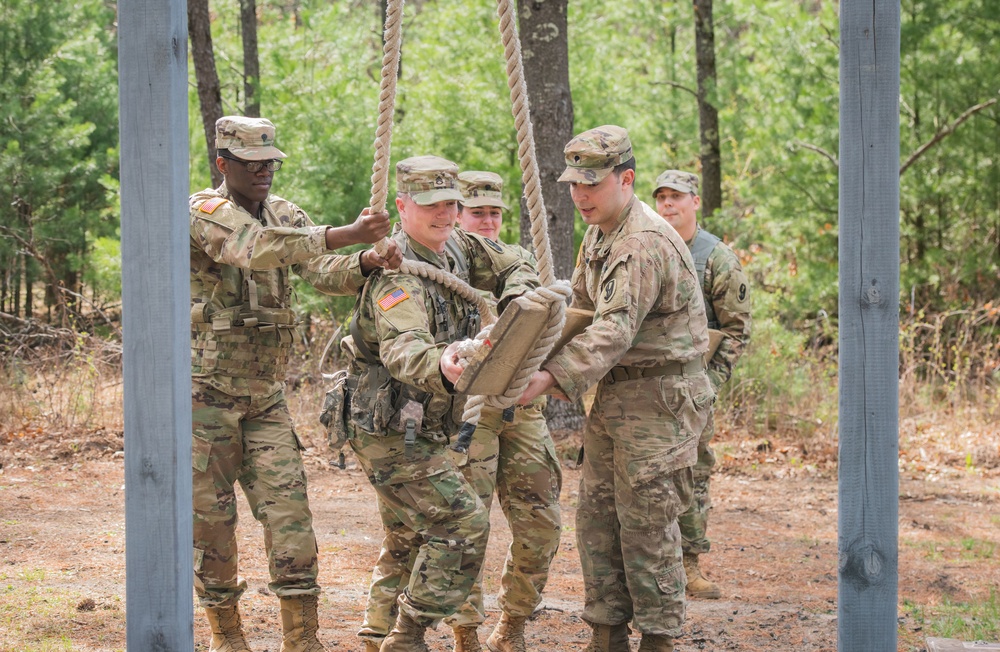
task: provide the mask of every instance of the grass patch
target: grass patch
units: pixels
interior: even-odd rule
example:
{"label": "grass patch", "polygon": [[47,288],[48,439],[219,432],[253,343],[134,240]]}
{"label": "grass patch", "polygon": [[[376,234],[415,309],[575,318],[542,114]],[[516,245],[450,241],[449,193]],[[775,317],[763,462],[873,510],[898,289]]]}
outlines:
{"label": "grass patch", "polygon": [[[93,625],[94,629],[110,631],[124,626],[124,612],[119,608],[111,608],[117,613],[111,618],[107,612],[99,614],[80,613],[79,606],[87,601],[77,592],[62,588],[44,585],[49,574],[45,569],[34,568],[21,570],[13,574],[0,574],[0,650],[23,652],[61,652],[79,649],[79,629],[82,624]],[[74,635],[78,642],[74,646]]]}
{"label": "grass patch", "polygon": [[989,559],[993,559],[996,547],[996,544],[991,541],[973,538],[966,538],[961,541],[962,558],[968,560]]}
{"label": "grass patch", "polygon": [[967,603],[955,602],[945,596],[940,604],[935,606],[917,605],[910,601],[904,601],[903,608],[923,629],[928,636],[957,639],[967,641],[974,641],[978,640],[993,641],[1000,639],[1000,599],[995,589],[991,589],[988,599]]}

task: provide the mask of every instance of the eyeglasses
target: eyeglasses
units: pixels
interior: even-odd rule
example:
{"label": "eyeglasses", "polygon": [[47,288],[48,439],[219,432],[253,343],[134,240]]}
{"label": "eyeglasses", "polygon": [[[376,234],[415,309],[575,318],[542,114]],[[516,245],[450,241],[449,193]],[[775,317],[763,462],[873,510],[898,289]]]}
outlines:
{"label": "eyeglasses", "polygon": [[252,174],[259,172],[262,168],[266,167],[269,171],[273,172],[278,170],[282,167],[283,160],[274,159],[266,161],[247,161],[219,154],[221,157],[231,161],[245,165],[247,171]]}

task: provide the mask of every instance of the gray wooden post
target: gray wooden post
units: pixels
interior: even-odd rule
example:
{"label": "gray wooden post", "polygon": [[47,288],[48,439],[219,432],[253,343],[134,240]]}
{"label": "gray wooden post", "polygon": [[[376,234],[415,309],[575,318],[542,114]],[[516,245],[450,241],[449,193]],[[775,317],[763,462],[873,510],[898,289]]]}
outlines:
{"label": "gray wooden post", "polygon": [[839,289],[839,518],[838,649],[842,652],[888,652],[897,650],[898,538],[898,359],[899,283],[899,130],[900,7],[897,0],[847,1],[841,3],[839,237],[840,284]]}
{"label": "gray wooden post", "polygon": [[188,193],[187,17],[185,0],[123,0],[118,3],[121,200],[126,523],[126,587],[127,649],[136,651],[189,652],[193,649],[190,328]]}

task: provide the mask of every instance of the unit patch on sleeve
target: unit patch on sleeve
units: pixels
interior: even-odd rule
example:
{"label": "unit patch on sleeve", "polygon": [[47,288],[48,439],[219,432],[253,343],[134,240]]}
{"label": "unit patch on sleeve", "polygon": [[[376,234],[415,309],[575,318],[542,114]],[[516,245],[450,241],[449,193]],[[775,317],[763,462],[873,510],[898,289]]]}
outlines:
{"label": "unit patch on sleeve", "polygon": [[396,289],[383,297],[377,302],[379,306],[383,311],[387,311],[391,308],[405,300],[411,297],[401,288],[396,288]]}
{"label": "unit patch on sleeve", "polygon": [[207,214],[211,214],[219,207],[228,201],[226,198],[216,197],[208,200],[201,205],[199,210]]}

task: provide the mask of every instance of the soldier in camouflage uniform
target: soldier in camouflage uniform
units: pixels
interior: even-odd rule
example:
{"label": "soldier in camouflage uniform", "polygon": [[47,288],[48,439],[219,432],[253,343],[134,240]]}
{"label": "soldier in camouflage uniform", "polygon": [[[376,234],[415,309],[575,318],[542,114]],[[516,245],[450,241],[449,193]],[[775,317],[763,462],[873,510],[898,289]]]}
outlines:
{"label": "soldier in camouflage uniform", "polygon": [[[226,179],[219,188],[205,190],[190,197],[192,341],[194,564],[196,592],[212,628],[211,652],[248,651],[237,603],[247,584],[238,574],[235,483],[240,482],[255,517],[264,527],[272,590],[280,599],[283,630],[282,652],[315,652],[324,649],[317,637],[317,546],[308,504],[301,450],[284,397],[284,374],[297,324],[291,308],[291,269],[328,294],[354,292],[363,285],[367,273],[385,261],[372,251],[350,256],[327,255],[334,248],[381,239],[389,230],[388,213],[370,215],[366,209],[352,225],[341,227],[316,226],[299,206],[268,193],[275,173],[286,156],[274,146],[275,128],[267,119],[228,116],[216,122],[217,165]],[[401,259],[395,248],[388,255],[397,267]]]}
{"label": "soldier in camouflage uniform", "polygon": [[576,524],[585,588],[584,618],[594,630],[586,652],[629,652],[629,620],[642,633],[641,652],[670,652],[685,617],[685,582],[677,518],[690,504],[697,444],[715,396],[702,361],[709,345],[705,312],[690,251],[675,231],[634,195],[635,163],[626,129],[607,125],[579,134],[563,149],[567,166],[559,181],[569,182],[572,199],[588,228],[572,281],[575,307],[595,310],[593,323],[558,352],[532,377],[522,402],[551,389],[574,401],[596,382],[596,397],[584,432],[584,457]]}
{"label": "soldier in camouflage uniform", "polygon": [[[699,178],[696,174],[678,170],[667,170],[657,177],[653,192],[657,213],[673,226],[688,245],[693,256],[706,307],[709,329],[721,332],[721,338],[708,363],[708,375],[716,394],[731,376],[733,368],[750,340],[751,324],[749,284],[736,254],[717,237],[701,228],[697,221],[697,211],[700,207]],[[694,494],[691,506],[679,519],[687,583],[687,592],[691,597],[714,599],[722,597],[718,585],[704,577],[699,566],[699,555],[710,552],[710,542],[707,536],[708,513],[711,505],[709,492],[710,476],[715,463],[715,456],[710,444],[714,433],[714,420],[711,415],[699,441],[697,462],[694,467]]]}
{"label": "soldier in camouflage uniform", "polygon": [[[491,652],[525,652],[524,623],[540,602],[551,562],[558,548],[561,531],[559,499],[562,478],[561,470],[543,413],[546,403],[545,397],[538,397],[529,404],[506,409],[484,408],[470,446],[468,464],[463,470],[489,509],[495,490],[512,535],[505,563],[498,602],[502,611],[500,620],[486,642]],[[459,174],[459,185],[463,195],[458,223],[465,230],[498,241],[504,212],[508,208],[502,198],[503,182],[498,174],[485,171],[467,171]],[[477,652],[480,648],[475,629],[484,621],[481,575],[469,600],[448,623],[455,629],[455,652]],[[530,252],[516,245],[509,245],[534,267],[536,260]]]}
{"label": "soldier in camouflage uniform", "polygon": [[[373,576],[365,625],[360,633],[369,648],[389,652],[424,652],[424,629],[454,614],[466,601],[481,571],[489,527],[488,509],[448,454],[447,441],[458,432],[465,396],[456,396],[453,383],[463,371],[454,358],[458,340],[476,336],[481,322],[475,307],[457,294],[428,279],[400,273],[374,274],[363,290],[353,317],[351,333],[341,344],[350,362],[349,393],[349,441],[378,496],[386,536]],[[455,229],[459,199],[456,164],[436,156],[419,156],[397,163],[397,205],[403,227],[393,236],[405,258],[424,261],[451,272],[497,297],[501,311],[508,301],[538,286],[537,274],[518,252],[481,236]],[[387,597],[397,595],[398,614],[392,623],[383,606]],[[401,590],[400,563],[408,564],[407,585]],[[381,640],[388,624],[392,630]]]}

